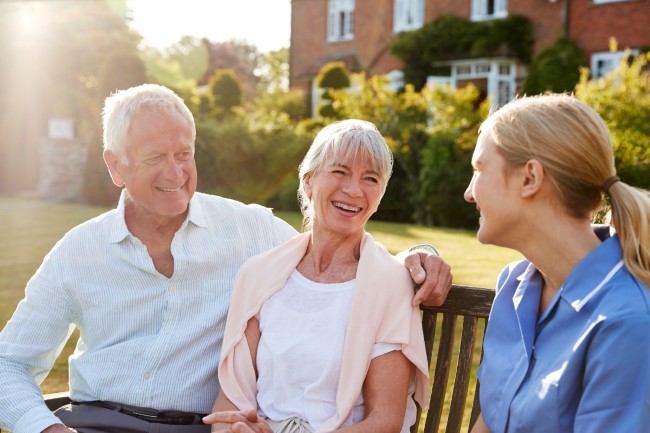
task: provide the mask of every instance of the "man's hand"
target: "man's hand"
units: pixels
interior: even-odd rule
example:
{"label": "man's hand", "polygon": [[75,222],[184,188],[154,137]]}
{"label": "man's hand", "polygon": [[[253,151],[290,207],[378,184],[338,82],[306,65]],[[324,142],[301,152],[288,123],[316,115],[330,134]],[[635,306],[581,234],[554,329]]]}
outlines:
{"label": "man's hand", "polygon": [[255,410],[247,411],[231,411],[215,412],[203,418],[204,424],[230,424],[229,428],[221,429],[213,427],[212,432],[254,433],[273,433],[272,429],[260,418]]}
{"label": "man's hand", "polygon": [[44,433],[77,433],[77,431],[73,429],[67,427],[62,424],[53,424],[41,432]]}
{"label": "man's hand", "polygon": [[416,286],[416,291],[412,304],[416,306],[422,303],[429,306],[438,306],[442,304],[446,298],[452,282],[452,276],[449,265],[435,253],[421,250],[415,250],[399,254],[404,256],[404,265],[409,271]]}

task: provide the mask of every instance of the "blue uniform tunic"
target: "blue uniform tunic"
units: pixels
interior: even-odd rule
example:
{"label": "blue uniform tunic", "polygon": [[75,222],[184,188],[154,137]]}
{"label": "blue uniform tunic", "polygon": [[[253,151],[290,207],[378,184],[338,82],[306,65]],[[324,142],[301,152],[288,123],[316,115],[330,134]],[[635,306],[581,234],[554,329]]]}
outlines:
{"label": "blue uniform tunic", "polygon": [[650,432],[650,290],[628,272],[624,266],[618,236],[611,236],[579,263],[543,313],[538,314],[543,278],[530,262],[522,261],[509,265],[499,277],[497,291],[485,336],[484,355],[478,374],[481,385],[480,398],[483,418],[491,433],[510,432],[542,433],[565,432],[588,433],[617,433]]}

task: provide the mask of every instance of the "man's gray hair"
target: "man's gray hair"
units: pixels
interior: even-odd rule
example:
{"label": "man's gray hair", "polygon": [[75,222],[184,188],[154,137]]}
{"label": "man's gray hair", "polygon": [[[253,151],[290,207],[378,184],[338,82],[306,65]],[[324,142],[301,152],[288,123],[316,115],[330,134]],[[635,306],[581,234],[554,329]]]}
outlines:
{"label": "man's gray hair", "polygon": [[177,112],[185,118],[192,131],[192,142],[197,137],[193,115],[182,99],[175,93],[166,87],[155,84],[145,84],[118,91],[106,98],[102,114],[103,124],[103,145],[105,150],[109,150],[123,162],[126,163],[126,137],[133,117],[143,110],[157,110],[163,113]]}

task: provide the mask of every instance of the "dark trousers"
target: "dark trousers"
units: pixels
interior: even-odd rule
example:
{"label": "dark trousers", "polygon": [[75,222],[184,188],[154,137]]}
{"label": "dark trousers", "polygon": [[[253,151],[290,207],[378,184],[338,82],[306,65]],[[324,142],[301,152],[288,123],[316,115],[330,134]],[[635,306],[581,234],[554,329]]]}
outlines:
{"label": "dark trousers", "polygon": [[80,433],[210,433],[210,425],[172,425],[157,423],[152,423],[112,410],[100,407],[81,405],[74,405],[68,404],[55,411],[55,415],[67,426],[75,429]]}

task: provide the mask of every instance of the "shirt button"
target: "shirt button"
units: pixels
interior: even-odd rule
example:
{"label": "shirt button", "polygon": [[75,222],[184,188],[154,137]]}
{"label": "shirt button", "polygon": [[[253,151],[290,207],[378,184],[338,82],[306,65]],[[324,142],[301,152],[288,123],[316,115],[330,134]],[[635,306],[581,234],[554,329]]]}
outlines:
{"label": "shirt button", "polygon": [[169,289],[170,292],[173,293],[175,292],[176,288],[174,285],[171,285]]}
{"label": "shirt button", "polygon": [[149,380],[151,376],[151,373],[150,372],[146,372],[144,375],[144,379],[147,380]]}

